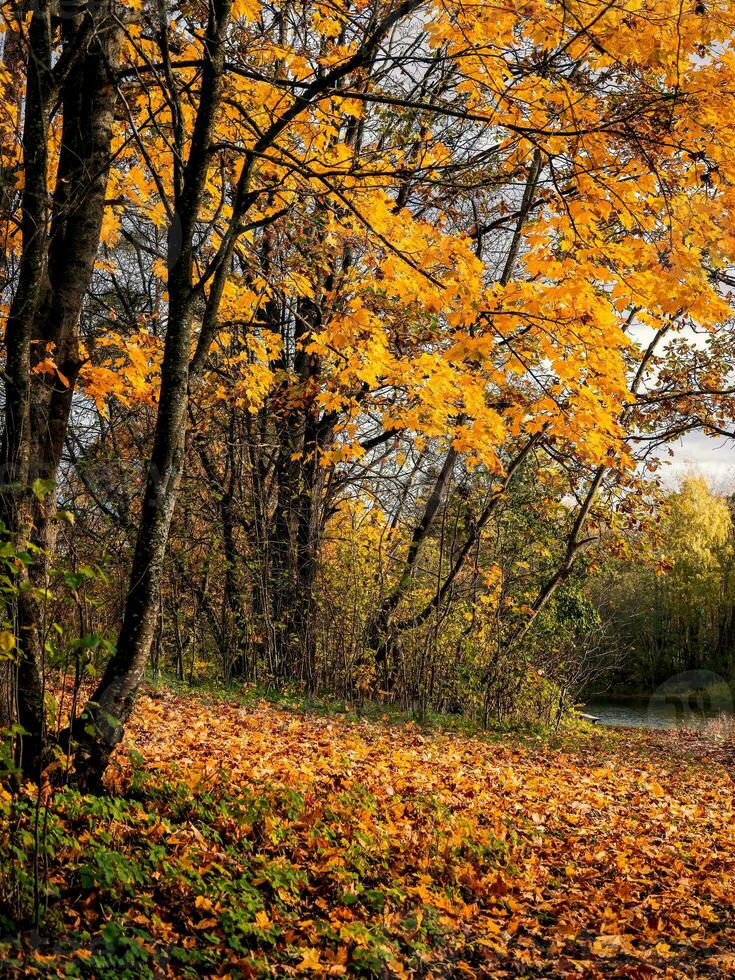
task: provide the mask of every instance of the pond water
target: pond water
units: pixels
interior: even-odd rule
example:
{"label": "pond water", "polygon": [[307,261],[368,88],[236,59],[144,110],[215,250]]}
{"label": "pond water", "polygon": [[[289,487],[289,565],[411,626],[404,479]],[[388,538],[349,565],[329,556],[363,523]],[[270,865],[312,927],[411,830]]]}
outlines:
{"label": "pond water", "polygon": [[626,701],[611,699],[591,699],[585,706],[584,711],[596,717],[602,725],[616,727],[633,727],[655,729],[664,729],[680,727],[695,728],[702,727],[708,719],[722,713],[733,714],[722,705],[705,705],[695,702],[691,704],[687,698],[676,698],[665,701],[655,700]]}

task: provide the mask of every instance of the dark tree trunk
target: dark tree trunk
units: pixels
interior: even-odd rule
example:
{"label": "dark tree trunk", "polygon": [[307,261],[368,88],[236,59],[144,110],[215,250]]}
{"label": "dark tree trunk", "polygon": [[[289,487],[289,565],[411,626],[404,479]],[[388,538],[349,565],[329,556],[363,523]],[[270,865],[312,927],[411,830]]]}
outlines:
{"label": "dark tree trunk", "polygon": [[[2,502],[3,518],[20,547],[28,540],[42,551],[27,572],[28,581],[19,594],[16,611],[20,649],[16,680],[18,721],[26,733],[19,741],[19,762],[27,775],[37,776],[45,740],[42,616],[35,590],[44,585],[54,545],[55,486],[79,365],[78,321],[96,257],[103,214],[116,95],[111,76],[118,44],[118,29],[105,9],[95,10],[94,28],[87,12],[62,21],[62,55],[52,68],[52,22],[48,4],[40,3],[34,12],[29,30],[28,75],[23,144],[25,183],[22,205],[22,251],[18,280],[7,327],[6,404],[2,451],[4,493]],[[61,146],[50,215],[47,208],[48,154],[51,102],[58,99],[62,116]],[[49,358],[54,363],[48,372],[33,370]]]}
{"label": "dark tree trunk", "polygon": [[122,736],[147,664],[155,632],[165,554],[184,461],[194,303],[194,237],[201,210],[209,163],[209,149],[219,102],[225,55],[224,40],[232,0],[210,0],[200,100],[188,157],[176,195],[176,217],[169,231],[168,323],[161,370],[160,391],[157,420],[124,615],[116,650],[73,733],[79,741],[76,766],[80,785],[99,791],[110,754]]}
{"label": "dark tree trunk", "polygon": [[318,301],[302,299],[298,303],[294,336],[295,351],[293,365],[280,364],[279,369],[290,374],[280,387],[274,405],[277,451],[273,474],[276,504],[268,534],[269,587],[274,645],[273,663],[278,677],[299,680],[311,691],[315,681],[316,640],[313,621],[315,584],[318,564],[318,552],[323,520],[321,454],[333,435],[334,419],[330,414],[320,415],[317,399],[321,369],[320,359],[305,349],[312,334],[321,328],[321,309]]}

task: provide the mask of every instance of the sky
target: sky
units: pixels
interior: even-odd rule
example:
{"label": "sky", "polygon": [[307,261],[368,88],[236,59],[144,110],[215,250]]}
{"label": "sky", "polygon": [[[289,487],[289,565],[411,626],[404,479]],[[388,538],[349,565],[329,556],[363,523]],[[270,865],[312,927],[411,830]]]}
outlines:
{"label": "sky", "polygon": [[694,432],[688,434],[678,441],[671,444],[674,454],[669,465],[664,468],[664,482],[668,485],[674,484],[680,476],[689,470],[695,470],[706,477],[713,489],[726,493],[735,493],[735,439],[709,437],[700,432]]}
{"label": "sky", "polygon": [[[665,486],[676,486],[680,478],[689,471],[694,471],[706,477],[712,489],[718,492],[728,494],[735,493],[735,438],[719,437],[713,438],[700,431],[693,431],[663,449],[658,455],[670,463],[663,467],[662,480]],[[653,327],[633,322],[628,333],[643,349],[649,344],[654,335]],[[707,344],[708,335],[702,331],[697,332],[685,327],[676,331],[672,338],[685,338],[693,348],[702,348]],[[655,388],[656,376],[655,370],[647,381],[651,388]],[[668,455],[668,448],[673,449],[673,456]],[[666,346],[666,341],[661,346],[661,354]]]}

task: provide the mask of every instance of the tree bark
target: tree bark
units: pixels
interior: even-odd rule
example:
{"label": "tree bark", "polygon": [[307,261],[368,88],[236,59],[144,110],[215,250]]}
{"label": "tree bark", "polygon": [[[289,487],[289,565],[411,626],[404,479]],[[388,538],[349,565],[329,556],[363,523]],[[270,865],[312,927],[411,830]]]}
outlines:
{"label": "tree bark", "polygon": [[190,376],[190,355],[194,309],[194,237],[201,210],[209,164],[209,148],[219,106],[225,55],[224,41],[232,0],[210,0],[199,106],[181,186],[176,195],[176,217],[169,230],[168,323],[161,372],[158,414],[127,598],[118,643],[95,692],[72,731],[78,742],[76,766],[80,785],[99,791],[110,754],[121,737],[146,667],[156,627],[164,559],[183,466]]}
{"label": "tree bark", "polygon": [[[95,262],[103,215],[116,95],[111,78],[119,42],[118,29],[106,6],[62,20],[62,53],[52,68],[53,23],[49,3],[38,4],[29,27],[26,100],[23,145],[25,185],[22,201],[22,250],[18,279],[7,326],[6,399],[2,452],[3,476],[2,511],[5,522],[20,548],[29,542],[39,549],[16,600],[19,650],[16,684],[18,721],[25,733],[19,741],[19,763],[28,776],[38,776],[45,741],[42,615],[37,592],[45,583],[54,546],[55,485],[79,366],[78,321]],[[58,98],[62,119],[61,142],[53,199],[48,209],[48,149],[52,103]],[[46,361],[49,370],[37,370]]]}

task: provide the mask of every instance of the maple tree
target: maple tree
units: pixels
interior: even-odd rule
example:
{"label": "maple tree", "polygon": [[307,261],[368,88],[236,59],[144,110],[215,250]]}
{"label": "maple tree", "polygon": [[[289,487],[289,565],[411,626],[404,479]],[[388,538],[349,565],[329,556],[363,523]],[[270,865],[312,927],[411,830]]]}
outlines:
{"label": "maple tree", "polygon": [[[115,88],[110,76],[118,57],[119,33],[106,4],[58,18],[48,2],[36,6],[21,40],[19,20],[6,21],[6,68],[3,81],[7,97],[5,167],[9,185],[18,187],[20,221],[6,229],[6,268],[16,265],[7,281],[14,286],[6,320],[5,413],[2,444],[3,518],[11,532],[41,551],[52,547],[54,497],[48,493],[54,488],[80,362],[77,323],[97,254],[112,147]],[[44,582],[42,561],[30,575],[30,587],[18,593],[18,628],[22,641],[17,684],[18,720],[26,731],[25,764],[30,771],[38,770],[44,739],[43,644],[39,637],[37,590]],[[26,81],[24,110],[13,112],[13,90],[22,80]],[[14,123],[18,125],[17,146],[11,143],[7,129]],[[14,222],[15,209],[6,210],[5,222]]]}

